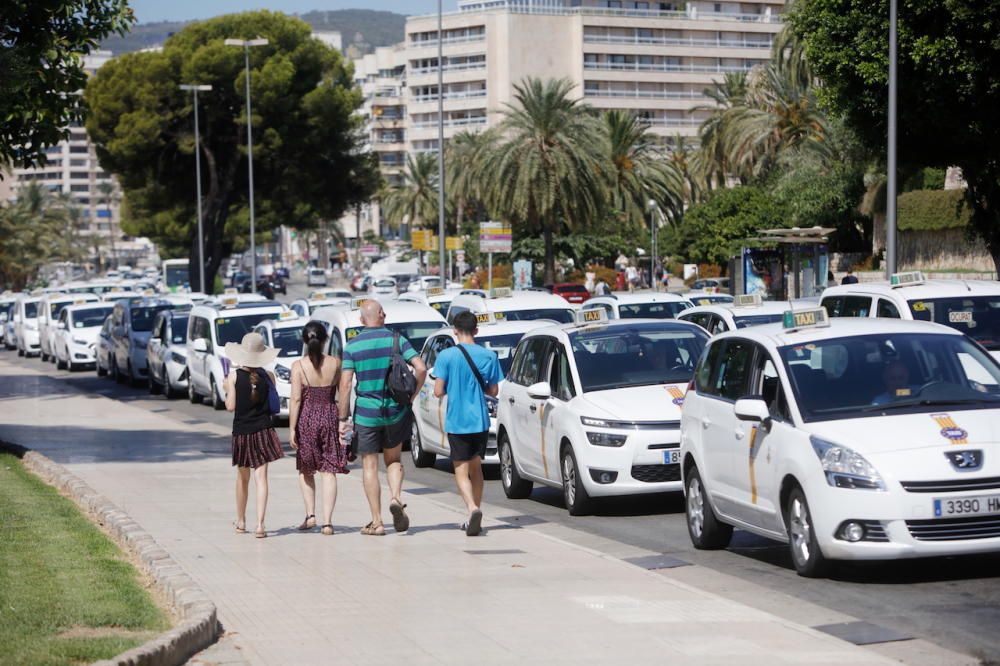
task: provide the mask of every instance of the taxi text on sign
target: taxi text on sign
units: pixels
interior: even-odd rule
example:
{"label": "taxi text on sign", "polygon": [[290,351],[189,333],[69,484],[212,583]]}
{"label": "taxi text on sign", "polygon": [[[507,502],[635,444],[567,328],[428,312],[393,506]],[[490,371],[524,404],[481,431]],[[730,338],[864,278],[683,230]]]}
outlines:
{"label": "taxi text on sign", "polygon": [[507,253],[511,252],[512,246],[512,232],[510,227],[501,222],[484,222],[480,224],[480,252],[489,253]]}

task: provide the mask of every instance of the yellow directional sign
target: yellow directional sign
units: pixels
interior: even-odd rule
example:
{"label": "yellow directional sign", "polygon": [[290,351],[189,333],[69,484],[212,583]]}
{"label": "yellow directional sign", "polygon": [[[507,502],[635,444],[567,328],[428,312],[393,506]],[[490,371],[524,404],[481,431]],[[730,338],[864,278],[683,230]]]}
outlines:
{"label": "yellow directional sign", "polygon": [[459,250],[464,249],[464,239],[461,237],[446,237],[446,250]]}
{"label": "yellow directional sign", "polygon": [[429,251],[433,249],[433,238],[430,230],[415,230],[411,232],[411,245],[414,250],[423,251]]}

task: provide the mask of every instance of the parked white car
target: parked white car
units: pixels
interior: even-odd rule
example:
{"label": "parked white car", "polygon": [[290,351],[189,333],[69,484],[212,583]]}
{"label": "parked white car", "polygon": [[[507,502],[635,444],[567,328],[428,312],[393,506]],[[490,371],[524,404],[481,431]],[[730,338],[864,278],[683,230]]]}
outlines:
{"label": "parked white car", "polygon": [[39,303],[38,318],[40,353],[41,360],[56,362],[54,350],[54,343],[58,328],[57,324],[63,309],[72,304],[81,304],[91,302],[98,302],[99,298],[95,294],[83,293],[71,295],[59,293],[44,295]]}
{"label": "parked white car", "polygon": [[591,297],[580,306],[582,310],[603,309],[607,314],[608,319],[662,319],[677,318],[680,313],[694,306],[686,297],[671,293],[653,293],[623,294]]}
{"label": "parked white car", "polygon": [[52,347],[57,368],[61,369],[65,368],[72,372],[84,366],[96,365],[96,347],[99,333],[104,322],[112,312],[114,305],[98,301],[94,296],[94,300],[66,306],[60,311],[59,318],[54,328],[55,332]]}
{"label": "parked white car", "polygon": [[253,329],[262,336],[267,346],[278,349],[279,354],[275,362],[265,368],[275,376],[275,386],[280,402],[279,418],[285,419],[289,418],[289,407],[291,392],[291,365],[303,355],[302,329],[309,320],[299,317],[292,311],[285,311],[278,320],[264,320]]}
{"label": "parked white car", "polygon": [[186,308],[180,308],[160,311],[153,323],[152,332],[146,347],[146,351],[150,394],[163,393],[168,399],[178,397],[186,392],[188,384],[186,334],[189,322],[190,310]]}
{"label": "parked white car", "polygon": [[14,338],[19,356],[33,356],[40,353],[40,343],[38,321],[40,296],[23,296],[17,300],[14,319]]}

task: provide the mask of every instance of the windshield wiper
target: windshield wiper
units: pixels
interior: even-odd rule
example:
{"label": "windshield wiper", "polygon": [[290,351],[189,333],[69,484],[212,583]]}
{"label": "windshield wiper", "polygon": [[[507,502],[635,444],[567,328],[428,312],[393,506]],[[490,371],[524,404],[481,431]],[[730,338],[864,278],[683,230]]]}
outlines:
{"label": "windshield wiper", "polygon": [[940,406],[974,404],[1000,404],[1000,400],[972,399],[927,399],[912,401],[894,402],[877,405],[872,405],[861,408],[860,412],[867,412],[898,409],[923,406]]}

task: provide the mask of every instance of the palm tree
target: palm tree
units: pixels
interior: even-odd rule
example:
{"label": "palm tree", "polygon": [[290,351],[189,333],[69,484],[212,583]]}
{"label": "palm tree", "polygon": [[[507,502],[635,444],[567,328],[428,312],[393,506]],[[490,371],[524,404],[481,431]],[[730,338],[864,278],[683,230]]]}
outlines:
{"label": "palm tree", "polygon": [[699,128],[699,139],[700,149],[697,155],[697,167],[707,184],[725,186],[727,174],[732,172],[726,145],[728,130],[729,110],[745,104],[746,84],[746,72],[730,72],[725,74],[722,80],[703,90],[703,94],[713,100],[714,106],[698,105],[691,112],[704,111],[711,112]]}
{"label": "palm tree", "polygon": [[600,124],[580,101],[569,96],[574,84],[566,79],[544,81],[529,77],[514,86],[514,104],[505,105],[497,132],[501,138],[491,150],[485,152],[477,170],[483,189],[484,204],[500,219],[523,221],[528,229],[541,231],[544,242],[544,274],[546,282],[555,281],[555,259],[553,236],[563,222],[569,227],[594,219],[603,207],[607,172],[601,149]]}
{"label": "palm tree", "polygon": [[17,201],[0,209],[0,282],[19,290],[34,278],[42,265],[53,260],[73,260],[79,258],[78,234],[72,227],[74,217],[67,198],[55,196],[37,182],[33,182],[18,191]]}
{"label": "palm tree", "polygon": [[452,199],[456,214],[456,232],[461,231],[466,209],[472,202],[482,202],[482,192],[481,183],[477,169],[487,151],[491,149],[497,137],[491,132],[473,132],[463,131],[454,135],[447,144],[445,165],[446,173],[446,194]]}
{"label": "palm tree", "polygon": [[430,223],[437,219],[438,212],[438,171],[436,155],[429,153],[418,153],[415,157],[408,154],[406,158],[406,168],[402,173],[402,182],[387,189],[381,197],[383,214],[388,222],[396,228],[405,224],[411,228]]}

